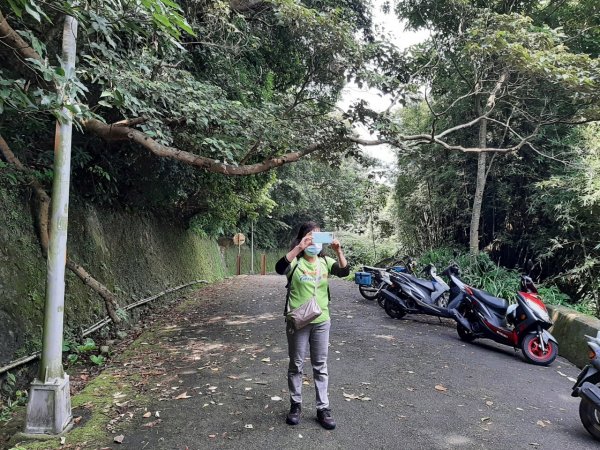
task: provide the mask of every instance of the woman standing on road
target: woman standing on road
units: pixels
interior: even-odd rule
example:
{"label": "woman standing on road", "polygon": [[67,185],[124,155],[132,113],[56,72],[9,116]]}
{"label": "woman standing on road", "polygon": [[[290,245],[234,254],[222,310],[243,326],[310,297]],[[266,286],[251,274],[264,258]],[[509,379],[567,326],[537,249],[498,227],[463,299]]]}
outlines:
{"label": "woman standing on road", "polygon": [[309,324],[297,331],[288,319],[286,326],[289,358],[288,378],[291,406],[286,421],[289,425],[297,425],[300,421],[302,397],[301,391],[302,387],[303,366],[306,353],[309,347],[316,393],[317,419],[325,429],[334,429],[336,424],[331,414],[328,397],[328,371],[327,364],[330,323],[328,274],[343,277],[349,275],[349,269],[339,241],[335,238],[330,246],[337,256],[337,261],[322,254],[322,244],[313,242],[311,233],[321,231],[316,222],[307,222],[302,224],[289,252],[276,263],[276,273],[287,275],[289,282],[289,311],[293,310],[307,302],[314,294],[322,313]]}

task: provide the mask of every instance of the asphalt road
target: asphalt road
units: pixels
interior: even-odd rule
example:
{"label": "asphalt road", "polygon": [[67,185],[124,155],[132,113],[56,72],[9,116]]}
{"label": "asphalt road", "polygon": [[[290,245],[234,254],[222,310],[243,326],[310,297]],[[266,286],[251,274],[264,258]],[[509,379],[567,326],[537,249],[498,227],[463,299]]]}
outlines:
{"label": "asphalt road", "polygon": [[[484,341],[469,345],[460,341],[451,322],[424,316],[414,316],[399,320],[390,319],[376,303],[362,299],[355,285],[341,280],[332,281],[332,326],[329,362],[331,408],[338,425],[334,431],[323,430],[315,420],[313,376],[308,361],[302,423],[293,427],[284,424],[289,402],[286,389],[287,347],[282,316],[285,278],[277,276],[249,276],[237,278],[199,290],[177,311],[172,311],[155,325],[156,333],[147,346],[161,350],[139,357],[149,366],[166,368],[147,392],[153,398],[146,409],[133,409],[130,421],[117,424],[114,435],[124,435],[123,444],[99,443],[108,447],[127,449],[266,449],[270,448],[331,449],[598,449],[600,444],[589,436],[578,419],[578,400],[570,397],[570,386],[580,370],[560,357],[547,369],[525,363],[513,349]],[[142,417],[146,411],[153,415],[149,418]],[[163,362],[153,363],[159,355]],[[161,421],[155,421],[157,410]]]}

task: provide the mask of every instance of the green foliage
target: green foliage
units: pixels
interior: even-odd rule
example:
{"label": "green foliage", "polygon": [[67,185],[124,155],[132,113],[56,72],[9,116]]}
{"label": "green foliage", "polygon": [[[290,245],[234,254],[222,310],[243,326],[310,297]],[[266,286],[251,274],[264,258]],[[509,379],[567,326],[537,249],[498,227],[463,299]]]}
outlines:
{"label": "green foliage", "polygon": [[1,388],[0,395],[0,423],[6,424],[12,419],[13,413],[18,407],[26,404],[28,395],[26,391],[16,389],[17,383],[17,379],[14,374],[7,372],[3,380],[0,381]]}
{"label": "green foliage", "polygon": [[86,354],[90,354],[89,358],[94,364],[101,365],[104,361],[104,356],[92,354],[90,353],[97,351],[98,348],[94,340],[90,338],[86,338],[81,344],[77,343],[75,339],[66,338],[63,342],[63,353],[67,353],[66,358],[70,365],[74,365],[82,361]]}
{"label": "green foliage", "polygon": [[106,358],[104,356],[100,355],[90,355],[90,361],[96,365],[100,366],[104,364],[106,362]]}
{"label": "green foliage", "polygon": [[278,180],[272,185],[269,194],[275,205],[268,215],[260,216],[255,225],[256,232],[261,238],[261,242],[267,242],[266,248],[287,248],[297,232],[299,224],[311,220],[320,224],[323,230],[345,230],[357,233],[364,233],[370,230],[371,221],[377,231],[387,225],[386,233],[391,234],[390,217],[383,214],[390,189],[387,185],[377,182],[376,177],[379,169],[372,160],[360,161],[351,157],[341,159],[333,157],[315,157],[302,160],[292,165],[285,166],[277,170]]}
{"label": "green foliage", "polygon": [[374,243],[371,237],[367,234],[359,235],[355,233],[341,231],[336,233],[336,237],[340,240],[346,257],[351,268],[351,272],[363,265],[373,265],[382,260],[400,255],[401,251],[393,236],[386,239],[377,239]]}
{"label": "green foliage", "polygon": [[[598,184],[597,129],[591,124],[574,131],[566,121],[600,117],[598,52],[582,49],[597,49],[596,31],[582,39],[581,29],[594,29],[599,17],[578,15],[574,11],[590,11],[590,2],[570,2],[554,7],[550,15],[542,2],[511,3],[446,0],[440,2],[417,0],[398,4],[397,11],[414,28],[428,27],[433,35],[430,40],[412,49],[413,54],[424,66],[416,80],[429,86],[427,101],[418,103],[397,113],[383,132],[394,136],[393,123],[399,123],[401,132],[407,134],[431,133],[454,127],[478,116],[503,73],[507,75],[506,85],[497,91],[488,117],[485,141],[487,146],[506,148],[532,134],[532,147],[523,146],[517,154],[488,156],[480,226],[480,243],[498,264],[510,267],[523,264],[530,258],[537,260],[536,274],[549,283],[558,285],[571,299],[558,296],[555,301],[598,305],[598,253],[597,202]],[[398,153],[399,174],[395,190],[397,220],[404,246],[417,252],[449,245],[463,246],[468,243],[476,173],[476,158],[449,152],[430,145],[421,145],[418,150],[407,146]],[[480,146],[479,123],[472,127],[460,128],[444,137],[449,143],[466,146]],[[486,279],[479,273],[477,280],[496,292],[511,292],[510,282],[490,268]],[[471,79],[480,80],[474,89]]]}
{"label": "green foliage", "polygon": [[[419,257],[419,265],[434,264],[440,273],[451,264],[455,263],[459,266],[461,273],[460,278],[473,287],[484,290],[495,296],[514,302],[518,290],[520,286],[520,274],[525,272],[515,269],[507,269],[492,261],[487,253],[482,252],[475,256],[465,253],[458,254],[455,258],[454,251],[447,248],[438,248],[425,253]],[[545,303],[549,304],[573,306],[569,303],[569,296],[563,292],[555,285],[548,283],[541,283],[537,286],[540,295]],[[578,311],[590,314],[590,307],[578,306]]]}
{"label": "green foliage", "polygon": [[[51,145],[36,145],[51,142],[54,117],[62,118],[65,106],[79,123],[93,117],[110,123],[125,118],[146,117],[139,127],[146,135],[163,144],[174,146],[228,164],[252,164],[320,142],[331,142],[328,148],[331,157],[348,147],[337,141],[348,133],[348,125],[329,115],[344,83],[346,73],[360,58],[360,42],[353,32],[370,27],[369,15],[362,1],[305,3],[275,0],[256,6],[242,2],[201,3],[146,0],[131,3],[103,0],[92,5],[84,3],[73,7],[57,2],[35,4],[52,19],[34,25],[21,17],[21,4],[35,5],[27,0],[14,0],[8,21],[42,58],[30,62],[31,68],[22,68],[18,60],[7,59],[1,63],[0,107],[4,108],[0,130],[22,161],[45,172],[52,164]],[[72,181],[76,192],[87,200],[99,204],[149,210],[190,224],[203,236],[217,236],[248,223],[254,217],[268,214],[275,207],[268,194],[274,180],[272,175],[233,180],[148,155],[137,146],[120,142],[101,143],[80,131],[74,137]],[[79,21],[77,73],[66,74],[55,55],[60,53],[60,28],[63,14],[74,15]],[[75,102],[65,104],[63,97],[50,88],[59,85]],[[11,125],[21,121],[22,113],[27,115],[18,134]],[[260,20],[254,15],[255,6],[260,9]]]}
{"label": "green foliage", "polygon": [[84,342],[76,347],[77,351],[81,353],[89,352],[93,351],[97,349],[97,347],[93,339],[89,338],[86,338]]}

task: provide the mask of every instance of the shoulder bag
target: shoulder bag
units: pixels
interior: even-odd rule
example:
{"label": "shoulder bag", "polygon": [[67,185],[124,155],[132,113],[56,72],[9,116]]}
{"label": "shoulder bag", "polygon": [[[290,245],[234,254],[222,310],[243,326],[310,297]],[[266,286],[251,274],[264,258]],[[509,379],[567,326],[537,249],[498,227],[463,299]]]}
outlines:
{"label": "shoulder bag", "polygon": [[317,258],[317,264],[316,277],[313,295],[307,302],[287,314],[287,318],[291,323],[295,330],[300,330],[323,313],[316,300],[316,294],[318,283],[320,282],[321,268],[321,262],[319,258]]}

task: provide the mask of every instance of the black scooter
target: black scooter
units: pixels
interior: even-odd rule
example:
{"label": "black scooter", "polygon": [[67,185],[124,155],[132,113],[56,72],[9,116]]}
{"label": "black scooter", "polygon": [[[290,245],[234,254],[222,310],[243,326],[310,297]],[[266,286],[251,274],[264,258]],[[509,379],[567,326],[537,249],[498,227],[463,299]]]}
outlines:
{"label": "black scooter", "polygon": [[581,401],[579,409],[580,418],[585,428],[595,439],[600,440],[600,332],[594,337],[587,336],[589,349],[590,363],[582,371],[579,375],[572,392],[572,397],[581,397]]}
{"label": "black scooter", "polygon": [[455,306],[459,304],[462,297],[458,298],[455,296],[449,297],[450,288],[442,278],[438,276],[434,265],[429,265],[423,271],[431,276],[429,280],[421,279],[407,273],[389,273],[389,279],[383,281],[387,285],[380,290],[380,295],[384,300],[384,309],[390,317],[399,319],[408,314],[422,314],[455,319]]}

